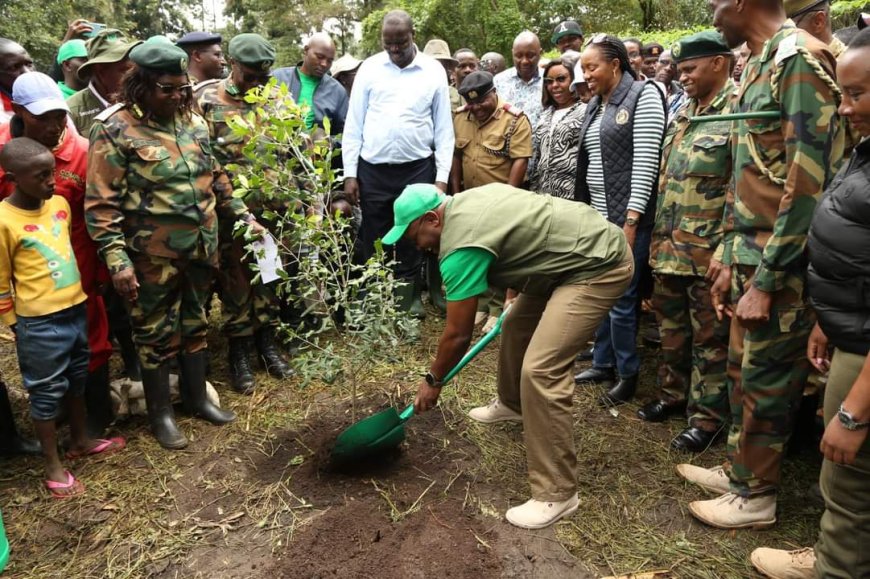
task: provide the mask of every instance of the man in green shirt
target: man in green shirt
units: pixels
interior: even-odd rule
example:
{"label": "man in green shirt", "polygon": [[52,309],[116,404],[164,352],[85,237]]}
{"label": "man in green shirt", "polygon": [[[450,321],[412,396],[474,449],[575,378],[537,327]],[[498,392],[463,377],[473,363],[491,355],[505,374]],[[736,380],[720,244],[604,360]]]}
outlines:
{"label": "man in green shirt", "polygon": [[69,98],[77,92],[85,88],[86,84],[77,75],[78,70],[87,60],[87,48],[84,41],[80,39],[73,39],[62,44],[58,52],[57,59],[57,63],[61,68],[64,79],[57,83],[65,99]]}
{"label": "man in green shirt", "polygon": [[504,324],[497,383],[499,395],[489,405],[473,409],[468,416],[483,423],[506,421],[523,422],[532,499],[506,512],[507,521],[522,528],[543,528],[574,512],[578,506],[572,408],[574,385],[572,372],[575,355],[590,339],[603,318],[629,285],[634,265],[623,233],[588,205],[520,190],[505,184],[491,184],[447,197],[431,184],[408,185],[394,204],[395,225],[382,240],[386,244],[394,244],[402,238],[438,256],[447,297],[447,320],[436,357],[420,386],[414,404],[417,413],[434,408],[443,385],[441,379],[462,358],[471,341],[478,298],[490,285],[503,288],[514,305]]}

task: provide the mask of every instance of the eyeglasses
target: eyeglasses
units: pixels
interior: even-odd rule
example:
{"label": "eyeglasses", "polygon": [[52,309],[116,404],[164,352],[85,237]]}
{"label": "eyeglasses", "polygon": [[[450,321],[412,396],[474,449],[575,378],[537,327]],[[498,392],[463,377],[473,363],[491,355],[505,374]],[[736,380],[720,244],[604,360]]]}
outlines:
{"label": "eyeglasses", "polygon": [[155,82],[156,86],[163,95],[170,95],[176,92],[182,93],[182,94],[190,92],[192,89],[192,84],[177,85],[165,84]]}
{"label": "eyeglasses", "polygon": [[543,80],[544,84],[548,85],[557,82],[561,84],[570,79],[569,75],[559,75],[555,77],[545,77]]}

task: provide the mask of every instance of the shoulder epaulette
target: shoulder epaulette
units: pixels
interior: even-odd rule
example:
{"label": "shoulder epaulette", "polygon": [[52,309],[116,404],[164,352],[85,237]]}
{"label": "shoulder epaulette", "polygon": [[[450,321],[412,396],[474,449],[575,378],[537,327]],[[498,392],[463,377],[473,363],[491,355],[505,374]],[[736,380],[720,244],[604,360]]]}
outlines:
{"label": "shoulder epaulette", "polygon": [[222,79],[210,79],[202,81],[196,83],[193,87],[193,92],[197,92],[204,88],[213,84],[219,83]]}
{"label": "shoulder epaulette", "polygon": [[524,114],[522,110],[509,103],[503,103],[503,109],[507,112],[514,116],[519,116]]}
{"label": "shoulder epaulette", "polygon": [[124,103],[117,103],[105,109],[94,117],[96,121],[104,122],[110,118],[113,115],[124,107]]}

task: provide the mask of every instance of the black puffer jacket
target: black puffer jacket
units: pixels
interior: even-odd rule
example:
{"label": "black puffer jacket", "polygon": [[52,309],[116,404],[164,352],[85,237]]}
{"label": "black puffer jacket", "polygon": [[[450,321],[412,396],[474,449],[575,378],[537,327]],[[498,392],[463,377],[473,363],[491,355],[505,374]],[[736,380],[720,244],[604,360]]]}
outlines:
{"label": "black puffer jacket", "polygon": [[857,146],[848,163],[837,175],[826,190],[814,213],[808,239],[810,265],[808,271],[808,280],[811,303],[816,311],[819,323],[829,340],[836,348],[855,354],[866,355],[870,349],[870,139],[866,139]]}

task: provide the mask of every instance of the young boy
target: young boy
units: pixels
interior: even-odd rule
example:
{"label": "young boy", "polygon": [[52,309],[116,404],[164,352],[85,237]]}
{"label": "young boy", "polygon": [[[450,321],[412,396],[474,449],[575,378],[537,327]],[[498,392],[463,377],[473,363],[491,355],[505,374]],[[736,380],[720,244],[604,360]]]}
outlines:
{"label": "young boy", "polygon": [[84,401],[82,397],[87,376],[89,356],[85,301],[87,297],[82,288],[70,237],[70,206],[64,198],[55,195],[54,157],[50,150],[34,140],[22,137],[10,140],[0,153],[0,164],[15,187],[14,192],[0,204],[0,316],[14,331],[23,384],[29,395],[33,424],[45,458],[46,486],[56,499],[82,494],[84,487],[62,464],[58,452],[56,422],[64,403],[70,425],[71,445],[66,455],[67,459],[118,450],[124,447],[125,439],[91,440],[86,433]]}

